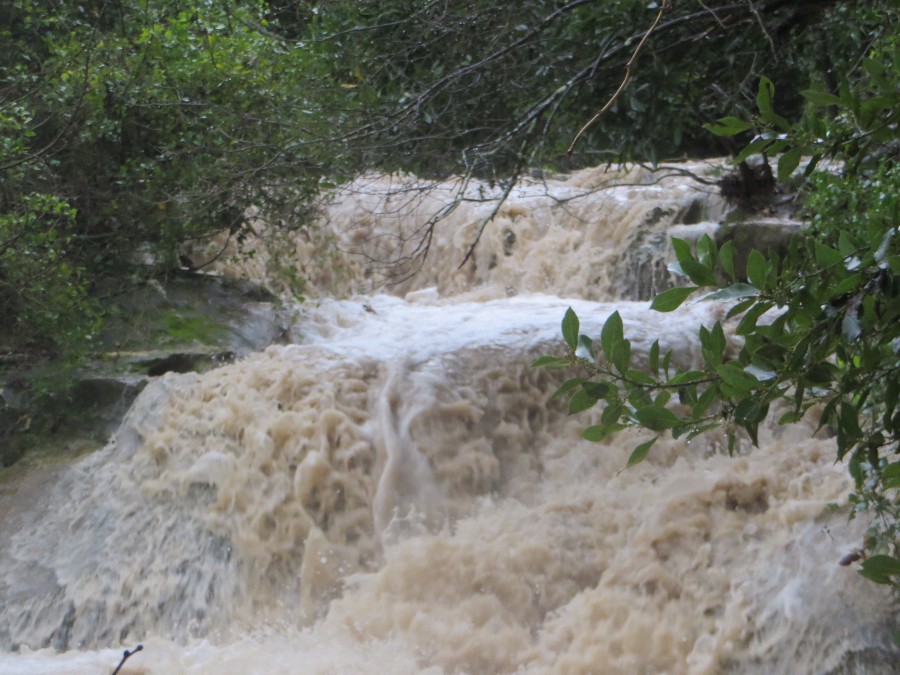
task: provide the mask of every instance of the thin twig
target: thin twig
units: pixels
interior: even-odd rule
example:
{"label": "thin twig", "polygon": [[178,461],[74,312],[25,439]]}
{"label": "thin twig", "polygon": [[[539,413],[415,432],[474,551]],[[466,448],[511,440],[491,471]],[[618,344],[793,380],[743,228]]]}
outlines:
{"label": "thin twig", "polygon": [[138,644],[135,649],[130,651],[126,649],[120,662],[116,668],[111,675],[118,675],[118,674],[128,658],[139,652],[143,650],[143,645]]}
{"label": "thin twig", "polygon": [[727,28],[723,21],[719,18],[714,9],[707,6],[702,0],[698,0],[698,3],[711,14],[716,21],[722,29],[727,29]]}
{"label": "thin twig", "polygon": [[505,203],[517,181],[516,176],[510,178],[508,183],[492,211],[481,223],[474,239],[468,248],[465,255],[457,268],[462,268],[469,260],[472,256],[487,226],[494,218]]}
{"label": "thin twig", "polygon": [[658,13],[655,19],[640,41],[627,64],[624,78],[618,88],[613,95],[601,109],[581,128],[572,141],[566,153],[571,155],[578,141],[588,128],[598,121],[603,114],[611,107],[632,77],[632,67],[639,53],[649,37],[659,23],[664,13],[671,6],[671,0],[663,0]]}
{"label": "thin twig", "polygon": [[754,0],[747,0],[751,12],[757,20],[761,31],[769,43],[774,59],[778,62],[778,53],[773,39],[767,29],[753,1]]}

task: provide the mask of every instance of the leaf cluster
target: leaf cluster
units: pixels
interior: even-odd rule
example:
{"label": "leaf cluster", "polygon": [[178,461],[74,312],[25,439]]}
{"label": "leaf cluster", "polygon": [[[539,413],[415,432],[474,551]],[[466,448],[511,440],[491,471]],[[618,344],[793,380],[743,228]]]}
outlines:
{"label": "leaf cluster", "polygon": [[[265,209],[269,218],[295,224],[307,215],[324,173],[340,176],[340,153],[325,149],[324,142],[336,134],[356,104],[324,75],[326,69],[313,50],[296,48],[284,35],[310,29],[300,12],[286,29],[277,20],[289,18],[286,8],[249,0],[230,2],[51,3],[17,0],[2,9],[6,21],[0,32],[3,67],[0,78],[0,309],[16,329],[3,333],[6,344],[62,348],[68,334],[82,330],[85,339],[99,314],[81,302],[109,278],[133,277],[135,257],[153,263],[137,274],[162,274],[178,266],[179,245],[225,231],[238,238],[248,229],[243,213],[250,204]],[[64,219],[38,203],[65,205]]]}
{"label": "leaf cluster", "polygon": [[838,94],[804,90],[809,107],[801,121],[791,123],[775,111],[773,81],[761,77],[756,98],[757,114],[750,120],[726,116],[708,128],[716,134],[738,135],[752,128],[758,133],[733,161],[742,161],[756,152],[778,153],[778,175],[786,181],[806,158],[804,190],[811,227],[782,253],[750,251],[744,277],[736,276],[732,242],[717,243],[705,235],[693,249],[687,241],[672,240],[676,260],[668,268],[688,284],[662,292],[650,305],[655,311],[674,311],[689,299],[728,302],[726,321],[731,321],[741,348],[731,348],[721,323],[698,329],[703,364],[694,372],[671,368],[671,353],[660,357],[658,342],[652,346],[647,367],[633,368],[630,347],[617,312],[608,318],[601,332],[602,353],[593,353],[590,338],[578,334],[578,319],[570,309],[562,325],[568,354],[551,361],[538,359],[534,365],[578,368],[580,375],[567,381],[554,396],[568,396],[570,414],[604,403],[600,424],[588,427],[583,436],[598,441],[628,426],[654,431],[654,439],[635,448],[627,465],[641,461],[660,433],[689,437],[723,424],[733,450],[738,428],[756,445],[759,427],[773,409],[780,410],[779,424],[790,424],[815,411],[819,427],[834,436],[839,460],[845,461],[855,485],[852,514],[865,513],[871,522],[861,574],[879,583],[900,585],[900,286],[900,166],[897,162],[900,61],[896,38],[883,40],[863,64],[865,74],[844,84]]}

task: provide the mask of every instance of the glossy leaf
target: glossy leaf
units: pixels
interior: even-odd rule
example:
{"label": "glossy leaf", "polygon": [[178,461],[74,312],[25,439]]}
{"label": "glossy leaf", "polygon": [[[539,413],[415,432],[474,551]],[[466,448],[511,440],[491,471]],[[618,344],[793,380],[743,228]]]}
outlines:
{"label": "glossy leaf", "polygon": [[616,310],[606,321],[601,331],[601,346],[605,357],[610,363],[614,363],[614,352],[616,348],[624,339],[624,329],[621,317]]}
{"label": "glossy leaf", "polygon": [[698,286],[682,287],[672,288],[662,292],[655,297],[651,304],[651,309],[660,312],[669,312],[678,308],[693,292],[697,290]]}
{"label": "glossy leaf", "polygon": [[775,90],[774,83],[768,78],[763,75],[760,79],[756,99],[757,108],[762,113],[773,113],[772,102]]}
{"label": "glossy leaf", "polygon": [[767,265],[764,256],[758,251],[754,249],[748,256],[747,269],[747,273],[748,279],[752,285],[761,290],[765,290],[767,285],[766,281],[767,273]]}
{"label": "glossy leaf", "polygon": [[551,396],[550,400],[556,399],[573,391],[581,385],[586,379],[582,377],[577,377],[566,380]]}
{"label": "glossy leaf", "polygon": [[718,136],[733,136],[742,132],[753,128],[753,124],[747,121],[734,117],[724,117],[719,119],[714,123],[707,123],[703,125],[703,128]]}
{"label": "glossy leaf", "polygon": [[654,438],[649,441],[647,441],[636,446],[630,455],[625,468],[630,468],[640,463],[645,459],[654,444],[658,438]]}
{"label": "glossy leaf", "polygon": [[717,290],[702,297],[701,300],[719,300],[719,301],[758,296],[760,291],[754,286],[744,283],[736,283],[728,287]]}
{"label": "glossy leaf", "polygon": [[544,367],[554,369],[563,368],[571,365],[571,361],[567,358],[547,355],[539,357],[531,362],[531,367]]}
{"label": "glossy leaf", "polygon": [[733,242],[729,240],[720,248],[718,257],[721,267],[732,280],[736,279],[734,268],[734,247]]}
{"label": "glossy leaf", "polygon": [[782,154],[778,161],[777,170],[778,180],[783,182],[788,180],[799,165],[802,154],[802,148],[796,147]]}
{"label": "glossy leaf", "polygon": [[571,350],[575,350],[577,346],[580,327],[579,319],[570,306],[566,312],[562,321],[562,335]]}
{"label": "glossy leaf", "polygon": [[682,422],[670,409],[653,406],[648,406],[634,411],[634,418],[644,427],[653,431],[662,431],[677,426]]}
{"label": "glossy leaf", "polygon": [[887,555],[873,555],[863,562],[859,571],[861,575],[874,582],[880,584],[892,584],[895,578],[900,576],[900,559]]}
{"label": "glossy leaf", "polygon": [[583,389],[581,389],[574,394],[569,401],[568,410],[569,416],[587,410],[596,405],[599,400],[599,397],[594,396]]}

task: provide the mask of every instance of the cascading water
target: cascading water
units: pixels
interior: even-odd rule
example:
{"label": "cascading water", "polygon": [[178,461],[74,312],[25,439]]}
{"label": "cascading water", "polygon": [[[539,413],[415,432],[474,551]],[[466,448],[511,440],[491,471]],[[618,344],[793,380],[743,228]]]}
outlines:
{"label": "cascading water", "polygon": [[[589,333],[618,308],[637,352],[658,338],[686,363],[696,358],[695,327],[721,317],[721,307],[701,302],[671,316],[648,312],[644,298],[661,284],[667,227],[719,216],[723,206],[683,178],[596,171],[518,186],[487,228],[472,263],[457,268],[482,221],[494,208],[489,187],[470,184],[461,195],[451,182],[423,192],[412,179],[363,178],[338,195],[325,213],[331,237],[330,268],[312,257],[320,244],[298,234],[296,256],[323,295],[370,290],[369,295],[307,302],[293,328],[293,341],[202,375],[164,375],[145,389],[107,448],[65,468],[25,478],[0,504],[0,673],[95,673],[111,671],[124,647],[145,644],[125,673],[896,673],[900,655],[890,644],[898,615],[889,596],[836,561],[861,543],[865,523],[847,520],[848,481],[830,440],[814,436],[815,421],[761,430],[760,447],[726,456],[720,435],[657,443],[646,463],[620,473],[640,435],[622,435],[603,445],[579,440],[590,415],[568,418],[560,401],[547,401],[557,375],[528,367],[535,355],[559,350],[559,322],[567,306],[574,306]],[[462,202],[436,227],[421,273],[393,287],[380,287],[377,261],[408,259],[431,215],[456,193]],[[259,254],[251,262],[262,276],[268,260]]]}

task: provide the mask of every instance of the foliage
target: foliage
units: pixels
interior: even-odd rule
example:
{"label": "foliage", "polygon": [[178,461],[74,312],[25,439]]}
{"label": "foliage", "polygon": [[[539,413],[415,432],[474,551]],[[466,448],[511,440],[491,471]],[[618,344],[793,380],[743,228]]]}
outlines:
{"label": "foliage", "polygon": [[[885,30],[884,17],[893,0],[859,3],[834,0],[787,0],[651,2],[644,0],[527,0],[513,5],[479,0],[459,4],[407,0],[357,0],[316,5],[308,44],[318,50],[332,77],[367,114],[339,140],[351,164],[386,171],[412,171],[425,180],[461,175],[463,187],[475,177],[500,185],[501,195],[508,195],[519,175],[631,160],[654,162],[664,157],[719,155],[737,151],[741,145],[732,138],[707,134],[701,126],[735,110],[749,112],[762,73],[788,84],[776,101],[784,113],[799,114],[804,100],[794,93],[812,72],[826,82],[832,72],[844,72],[866,48],[872,35]],[[403,244],[404,254],[383,263],[391,281],[391,263],[408,275],[427,256],[435,224],[453,210],[451,205]],[[609,101],[600,123],[590,125],[570,153],[575,133]],[[470,259],[489,216],[474,235],[461,264]],[[628,85],[618,91],[627,72]]]}
{"label": "foliage", "polygon": [[0,214],[0,312],[11,319],[5,326],[4,337],[22,342],[29,347],[42,348],[55,344],[67,351],[73,351],[94,336],[98,327],[93,304],[87,294],[87,284],[83,268],[67,260],[66,252],[73,239],[75,212],[69,204],[55,196],[35,193],[22,196],[18,212]]}
{"label": "foliage", "polygon": [[[795,82],[811,70],[825,73],[857,54],[868,33],[882,25],[881,1],[873,3],[767,0],[739,3],[722,0],[673,3],[637,59],[632,81],[600,124],[591,128],[573,157],[564,155],[573,133],[614,90],[636,45],[658,10],[644,0],[528,0],[511,6],[485,0],[443,4],[416,0],[336,0],[332,2],[269,0],[136,0],[132,2],[75,3],[15,0],[0,7],[0,212],[8,232],[35,224],[28,201],[42,196],[72,209],[55,258],[57,289],[65,278],[73,298],[96,292],[98,281],[140,260],[153,265],[142,273],[165,272],[177,264],[179,245],[225,229],[238,239],[246,232],[245,209],[253,204],[272,222],[298,226],[321,188],[366,169],[413,170],[424,176],[486,176],[511,186],[516,175],[532,167],[570,167],[623,158],[655,159],[662,147],[671,155],[720,153],[731,141],[701,133],[699,127],[752,99],[751,86],[763,70],[781,82]],[[4,238],[1,304],[22,335],[42,335],[60,349],[64,327],[95,325],[72,320],[85,314],[84,303],[43,313],[40,326],[26,299],[42,296],[24,267],[26,238]],[[794,111],[802,99],[781,96],[779,103]],[[835,47],[836,58],[821,48],[825,42]],[[287,281],[302,290],[302,278]]]}
{"label": "foliage", "polygon": [[[0,81],[0,256],[0,308],[21,330],[7,339],[61,349],[70,344],[66,337],[94,325],[94,319],[83,322],[85,294],[95,290],[96,282],[131,267],[136,259],[152,263],[141,274],[163,272],[177,266],[179,244],[225,230],[239,236],[245,226],[243,213],[253,203],[274,218],[309,212],[296,206],[312,200],[323,172],[337,172],[335,156],[313,146],[336,131],[339,119],[319,114],[341,90],[323,79],[318,55],[287,43],[270,8],[257,0],[178,3],[158,1],[84,4],[18,0],[4,5]],[[65,210],[49,216],[47,203]],[[38,268],[30,263],[36,251],[42,257]]]}
{"label": "foliage", "polygon": [[809,106],[801,122],[791,123],[775,111],[773,81],[761,77],[756,98],[758,112],[751,121],[729,116],[707,126],[716,134],[734,135],[754,128],[758,133],[734,160],[739,162],[757,152],[779,153],[778,176],[787,181],[806,156],[810,158],[804,169],[810,230],[794,240],[786,254],[750,252],[745,278],[735,275],[735,250],[729,241],[720,246],[705,235],[693,251],[687,241],[672,241],[677,261],[670,269],[691,284],[660,293],[650,307],[660,312],[673,311],[695,293],[707,288],[698,300],[727,302],[741,348],[731,347],[721,322],[698,329],[703,365],[689,372],[671,365],[671,354],[661,355],[658,342],[651,348],[647,367],[636,366],[618,312],[608,318],[601,332],[599,354],[590,338],[579,333],[579,320],[570,309],[561,325],[568,356],[539,359],[535,365],[578,366],[583,375],[567,381],[556,394],[569,396],[569,411],[575,413],[605,401],[600,423],[585,430],[584,438],[598,441],[625,427],[637,427],[655,432],[654,439],[637,446],[627,464],[639,463],[662,432],[687,438],[724,424],[732,450],[738,428],[756,444],[759,424],[777,409],[781,425],[797,421],[815,407],[821,425],[836,437],[838,459],[846,461],[856,487],[851,499],[855,513],[865,513],[872,521],[866,546],[869,556],[860,572],[875,582],[900,585],[900,404],[900,236],[900,165],[896,162],[900,139],[900,42],[893,35],[874,45],[863,63],[864,75],[845,81],[835,95],[816,88],[801,92]]}
{"label": "foliage", "polygon": [[[836,65],[822,45],[830,44],[845,58],[857,54],[871,27],[881,26],[882,16],[855,3],[770,1],[739,3],[717,0],[673,3],[642,50],[631,81],[599,125],[593,126],[573,158],[565,153],[574,133],[615,91],[635,47],[657,14],[658,4],[642,0],[522,2],[513,6],[484,0],[462,3],[359,0],[319,5],[312,29],[344,87],[368,103],[368,122],[353,135],[349,150],[363,153],[368,163],[387,170],[410,169],[424,176],[471,173],[501,179],[529,167],[567,168],[623,159],[653,160],[663,156],[720,154],[734,145],[703,133],[699,126],[751,102],[756,80],[765,71],[783,83],[804,80],[810,70],[827,72]],[[803,100],[787,97],[782,103],[797,111]],[[863,33],[851,34],[845,29],[848,21]]]}

